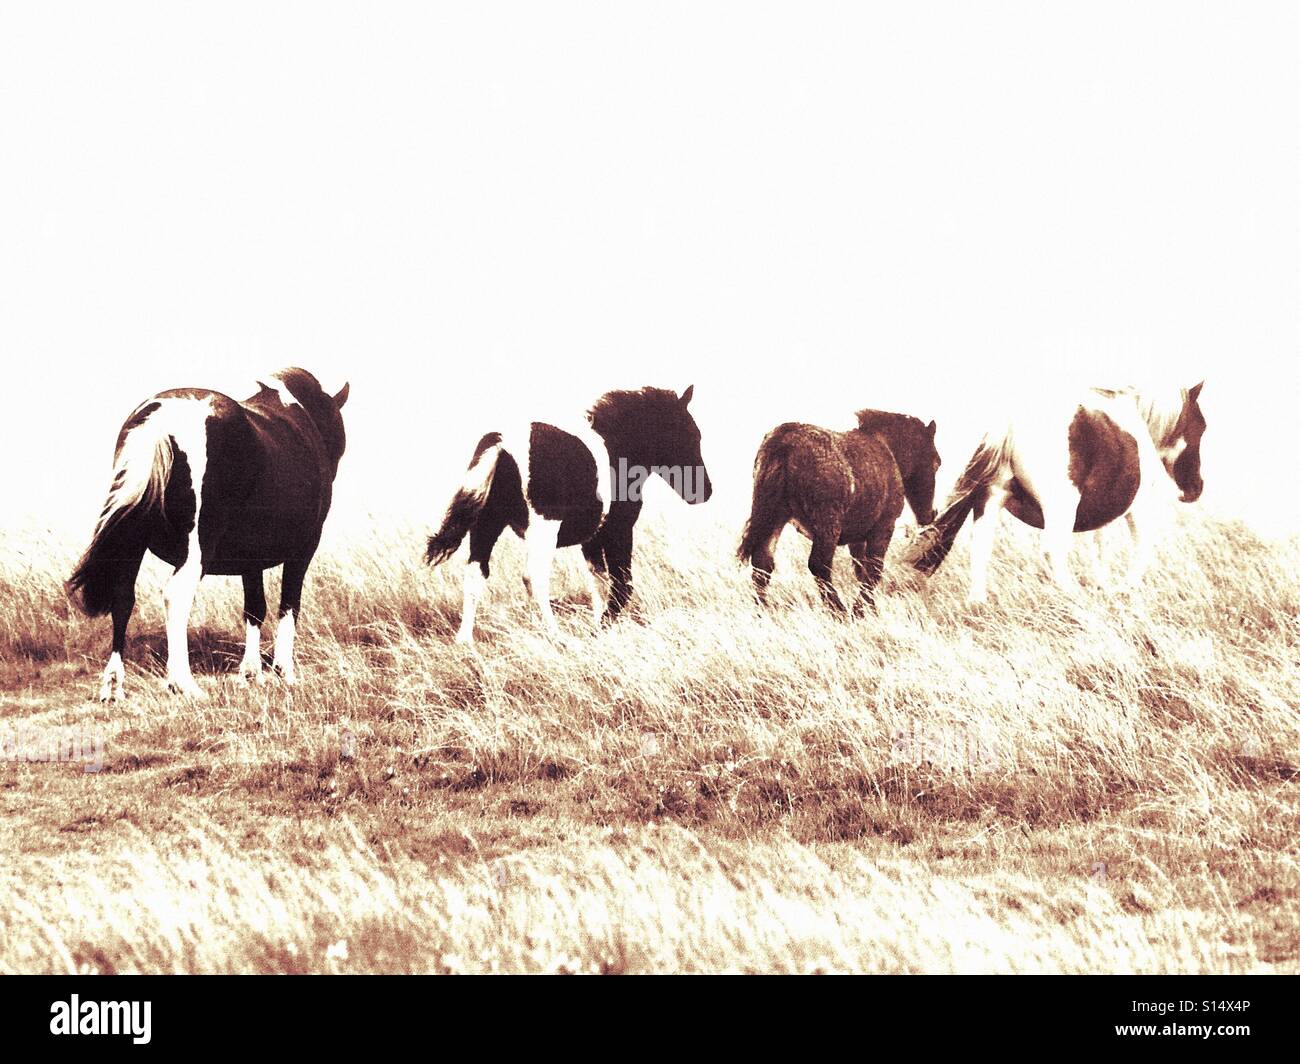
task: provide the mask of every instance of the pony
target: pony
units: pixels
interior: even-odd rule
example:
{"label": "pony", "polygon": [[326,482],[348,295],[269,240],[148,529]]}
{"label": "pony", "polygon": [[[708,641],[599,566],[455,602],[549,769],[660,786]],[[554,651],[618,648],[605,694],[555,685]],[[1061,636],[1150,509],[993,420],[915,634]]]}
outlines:
{"label": "pony", "polygon": [[689,409],[694,386],[680,393],[652,387],[606,393],[589,409],[585,421],[565,428],[535,420],[514,433],[491,432],[479,439],[462,483],[448,506],[440,529],[428,539],[425,561],[434,566],[450,558],[468,534],[470,547],[464,581],[462,617],[456,638],[459,643],[472,644],[476,610],[487,586],[492,549],[507,526],[524,540],[526,556],[525,586],[534,598],[548,633],[558,633],[548,591],[555,549],[579,545],[584,556],[593,625],[613,623],[632,597],[633,530],[642,509],[641,490],[649,476],[660,475],[688,505],[706,502],[713,488],[701,454],[701,433]]}
{"label": "pony", "polygon": [[852,611],[857,614],[874,607],[875,591],[905,498],[920,525],[934,521],[935,476],[941,461],[934,444],[936,425],[908,415],[867,409],[857,412],[858,427],[845,433],[801,423],[785,423],[775,428],[763,440],[755,457],[752,505],[738,551],[740,562],[751,565],[754,588],[760,604],[766,604],[777,542],[786,525],[791,522],[812,544],[808,565],[824,603],[835,612],[846,611],[831,579],[835,547],[848,544],[860,590]]}
{"label": "pony", "polygon": [[1054,582],[1068,594],[1079,588],[1067,562],[1073,533],[1098,530],[1121,516],[1125,517],[1135,549],[1128,579],[1138,584],[1153,558],[1152,535],[1138,532],[1140,526],[1159,529],[1168,519],[1160,488],[1172,482],[1182,502],[1194,502],[1203,494],[1199,447],[1207,425],[1199,404],[1203,381],[1192,387],[1154,393],[1131,387],[1116,389],[1094,388],[1043,417],[1019,416],[1002,429],[984,437],[958,480],[942,514],[918,538],[907,560],[920,572],[930,575],[942,564],[967,516],[973,516],[969,602],[980,603],[987,598],[987,571],[1000,511],[1005,509],[1021,521],[1044,532],[1044,544]]}
{"label": "pony", "polygon": [[75,604],[89,616],[112,615],[112,644],[100,686],[101,701],[112,701],[122,693],[125,676],[122,658],[128,622],[134,607],[136,576],[147,550],[175,568],[165,587],[168,690],[197,699],[205,697],[191,673],[187,642],[188,618],[200,578],[208,573],[243,577],[246,646],[239,673],[245,681],[263,681],[259,636],[267,610],[262,572],[283,564],[282,587],[272,665],[288,685],[295,681],[293,648],[304,580],[330,507],[333,483],[346,442],[341,410],[349,395],[348,384],[331,397],[305,369],[287,368],[257,382],[259,391],[241,403],[213,390],[186,388],[162,391],[136,408],[120,429],[115,449],[112,484],[90,543],[64,587]]}

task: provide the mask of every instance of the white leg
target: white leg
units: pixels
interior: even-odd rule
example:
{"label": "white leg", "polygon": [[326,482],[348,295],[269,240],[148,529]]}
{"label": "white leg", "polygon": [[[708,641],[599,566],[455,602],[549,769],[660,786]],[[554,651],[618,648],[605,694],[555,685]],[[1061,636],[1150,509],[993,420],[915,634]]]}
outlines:
{"label": "white leg", "polygon": [[1082,589],[1070,566],[1070,555],[1075,539],[1074,525],[1080,501],[1079,491],[1069,478],[1044,478],[1036,492],[1044,517],[1043,545],[1052,578],[1057,587],[1069,596],[1077,593]]}
{"label": "white leg", "polygon": [[296,681],[294,658],[294,646],[296,630],[296,610],[290,609],[279,620],[275,635],[273,666],[286,684],[293,685]]}
{"label": "white leg", "polygon": [[121,694],[124,688],[124,667],[119,653],[113,652],[110,657],[103,673],[99,697],[101,702],[110,702],[116,700]]}
{"label": "white leg", "polygon": [[1092,582],[1099,586],[1103,586],[1106,569],[1106,554],[1104,536],[1104,529],[1097,529],[1091,535],[1094,552],[1092,560]]}
{"label": "white leg", "polygon": [[526,562],[526,580],[539,609],[544,627],[553,634],[558,634],[559,629],[552,610],[549,590],[551,569],[561,522],[544,520],[533,514],[525,534]]}
{"label": "white leg", "polygon": [[1066,522],[1045,514],[1044,545],[1054,583],[1066,594],[1074,594],[1080,590],[1080,586],[1070,567],[1070,552],[1073,545],[1073,520]]}
{"label": "white leg", "polygon": [[973,523],[970,550],[971,573],[967,601],[972,604],[984,603],[987,598],[987,573],[1000,516],[1007,493],[1004,487],[992,487],[981,517]]}
{"label": "white leg", "polygon": [[599,629],[601,625],[606,606],[607,594],[606,588],[607,578],[603,571],[598,571],[594,565],[588,563],[586,570],[587,585],[591,603],[591,615],[593,625]]}
{"label": "white leg", "polygon": [[1125,515],[1125,520],[1131,539],[1131,553],[1128,564],[1127,577],[1128,582],[1132,587],[1140,584],[1143,574],[1148,564],[1143,556],[1147,550],[1147,546],[1143,541],[1135,515],[1131,509]]}
{"label": "white leg", "polygon": [[260,648],[260,628],[249,621],[246,621],[246,646],[240,667],[240,676],[246,682],[260,684],[264,681]]}
{"label": "white leg", "polygon": [[464,571],[463,588],[463,604],[461,621],[456,637],[456,642],[466,645],[472,645],[476,610],[486,588],[487,579],[482,572],[481,563],[471,560]]}
{"label": "white leg", "polygon": [[1133,543],[1133,553],[1129,563],[1128,578],[1130,585],[1139,586],[1155,560],[1157,543],[1166,529],[1168,513],[1155,504],[1138,510],[1132,508],[1125,516]]}
{"label": "white leg", "polygon": [[203,574],[199,533],[207,455],[206,412],[199,407],[200,422],[193,431],[173,435],[179,453],[184,455],[190,467],[191,486],[196,504],[193,527],[189,530],[186,559],[169,580],[164,591],[168,644],[167,687],[193,699],[203,699],[205,695],[193,678],[189,663],[187,629],[194,596]]}
{"label": "white leg", "polygon": [[205,695],[192,676],[188,655],[187,627],[193,601],[202,573],[196,534],[191,536],[190,552],[186,561],[169,579],[165,588],[166,627],[168,644],[167,659],[167,685],[169,689],[191,698],[202,699]]}

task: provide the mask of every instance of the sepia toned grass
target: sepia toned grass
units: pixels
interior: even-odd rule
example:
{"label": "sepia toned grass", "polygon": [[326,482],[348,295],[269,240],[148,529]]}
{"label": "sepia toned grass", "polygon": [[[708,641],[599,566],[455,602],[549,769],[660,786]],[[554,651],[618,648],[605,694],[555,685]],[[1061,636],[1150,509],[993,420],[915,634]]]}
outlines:
{"label": "sepia toned grass", "polygon": [[[57,529],[15,529],[0,538],[1,726],[82,727],[105,736],[103,771],[65,764],[0,763],[0,798],[8,831],[0,887],[11,918],[0,930],[0,971],[1300,971],[1300,669],[1300,548],[1191,511],[1181,519],[1160,565],[1137,590],[1125,587],[1126,533],[1076,537],[1082,594],[1068,599],[1049,586],[1034,531],[1013,527],[995,555],[988,606],[966,607],[965,544],[929,583],[892,562],[877,615],[846,622],[817,604],[800,536],[786,533],[768,611],[758,609],[733,555],[738,520],[650,521],[637,540],[635,606],[624,622],[593,631],[575,551],[562,552],[553,585],[563,636],[549,639],[522,587],[521,551],[503,539],[474,650],[450,642],[459,618],[459,561],[429,572],[418,562],[424,528],[391,520],[329,542],[310,573],[298,641],[299,685],[244,688],[233,675],[242,647],[238,581],[206,580],[193,613],[192,659],[207,702],[181,701],[162,692],[161,565],[146,565],[128,651],[127,700],[105,707],[94,701],[109,625],[72,614],[59,586],[80,545]],[[848,558],[839,558],[836,578],[849,590]]]}

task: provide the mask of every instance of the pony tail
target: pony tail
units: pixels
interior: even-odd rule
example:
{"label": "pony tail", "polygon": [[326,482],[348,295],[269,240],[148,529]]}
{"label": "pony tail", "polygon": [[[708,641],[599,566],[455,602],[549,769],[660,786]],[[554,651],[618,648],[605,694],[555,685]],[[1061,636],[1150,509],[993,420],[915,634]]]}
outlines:
{"label": "pony tail", "polygon": [[166,487],[171,474],[174,452],[171,436],[160,418],[152,417],[130,431],[123,442],[116,460],[113,482],[90,544],[64,585],[65,592],[79,610],[91,617],[106,614],[111,609],[113,579],[121,565],[143,552],[149,519],[163,512]]}
{"label": "pony tail", "polygon": [[932,575],[942,564],[952,549],[959,531],[972,511],[987,500],[989,488],[1005,455],[1005,441],[993,445],[986,441],[977,448],[956,484],[945,509],[930,526],[921,532],[915,544],[903,559],[914,568],[927,576]]}
{"label": "pony tail", "polygon": [[486,502],[493,481],[500,453],[501,435],[493,432],[480,441],[461,487],[457,491],[448,507],[439,530],[428,538],[425,556],[426,565],[438,565],[452,556],[475,523]]}
{"label": "pony tail", "polygon": [[785,493],[784,461],[767,454],[768,448],[767,441],[760,452],[754,477],[751,513],[744,527],[737,553],[738,560],[745,564],[752,564],[754,555],[770,536],[775,525],[781,523],[780,506]]}

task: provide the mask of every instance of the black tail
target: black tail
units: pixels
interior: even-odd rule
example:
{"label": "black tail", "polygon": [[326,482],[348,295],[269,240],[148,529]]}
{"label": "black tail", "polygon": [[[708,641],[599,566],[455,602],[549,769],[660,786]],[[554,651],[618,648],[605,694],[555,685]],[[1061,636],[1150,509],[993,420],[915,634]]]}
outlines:
{"label": "black tail", "polygon": [[987,500],[989,487],[996,475],[1003,458],[1003,447],[983,444],[976,450],[955,486],[945,509],[930,526],[923,530],[904,560],[928,577],[938,569],[951,551],[959,531],[969,515]]}
{"label": "black tail", "polygon": [[744,564],[752,564],[755,553],[767,540],[776,526],[784,522],[785,474],[785,458],[784,449],[772,446],[769,437],[760,449],[756,464],[750,517],[745,524],[737,554],[738,559]]}
{"label": "black tail", "polygon": [[89,616],[99,616],[109,612],[112,604],[112,585],[121,565],[137,565],[147,545],[152,521],[162,513],[174,455],[173,442],[165,427],[156,420],[145,420],[129,430],[117,455],[113,482],[91,542],[64,586],[69,597],[78,608]]}
{"label": "black tail", "polygon": [[437,565],[451,557],[474,525],[487,499],[495,472],[501,438],[500,433],[490,433],[480,440],[468,469],[466,479],[449,504],[440,529],[428,541],[425,559],[427,564]]}

